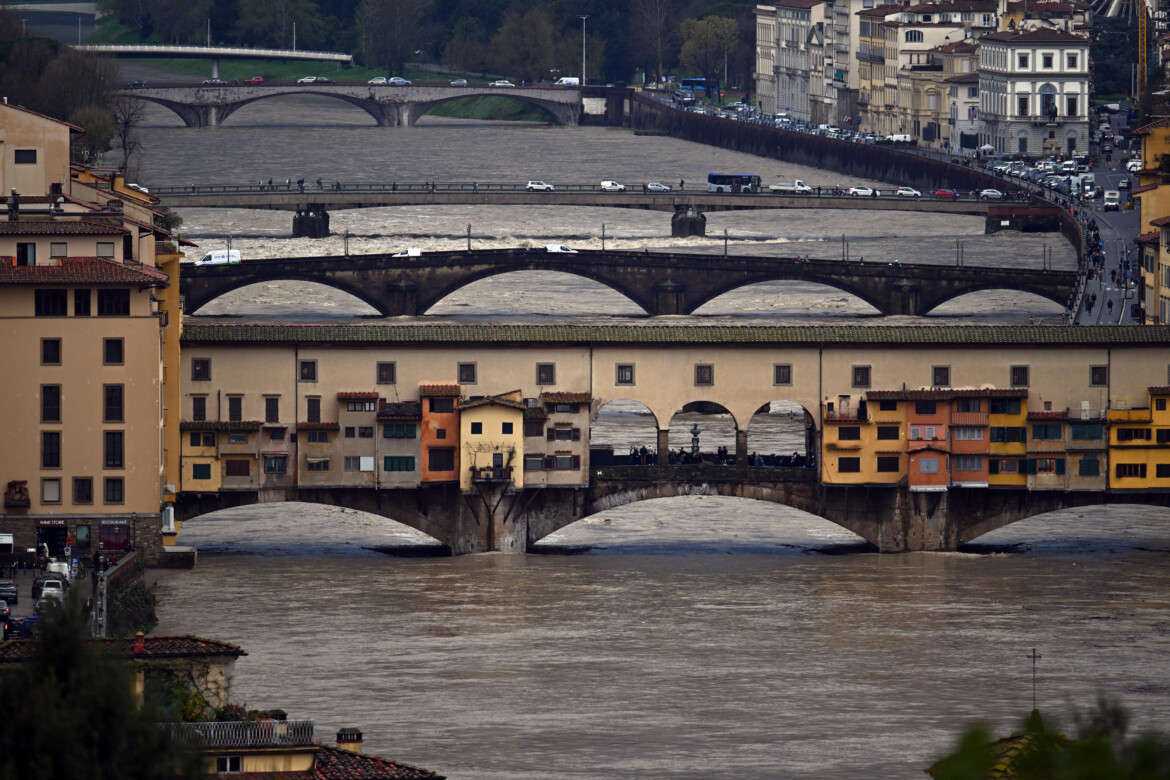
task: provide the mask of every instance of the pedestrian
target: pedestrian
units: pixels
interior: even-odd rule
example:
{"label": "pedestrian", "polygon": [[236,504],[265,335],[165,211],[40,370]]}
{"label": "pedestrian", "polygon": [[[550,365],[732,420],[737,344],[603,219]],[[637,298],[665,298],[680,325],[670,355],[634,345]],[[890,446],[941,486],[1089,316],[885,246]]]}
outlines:
{"label": "pedestrian", "polygon": [[1113,309],[1113,300],[1108,298],[1107,303],[1107,310],[1111,313]]}
{"label": "pedestrian", "polygon": [[473,182],[473,192],[477,193],[478,191],[478,184],[477,182]]}
{"label": "pedestrian", "polygon": [[685,180],[681,179],[680,180],[679,187],[680,191],[684,189],[685,187]]}
{"label": "pedestrian", "polygon": [[273,180],[270,176],[270,178],[268,181],[268,189],[271,190],[273,189]]}

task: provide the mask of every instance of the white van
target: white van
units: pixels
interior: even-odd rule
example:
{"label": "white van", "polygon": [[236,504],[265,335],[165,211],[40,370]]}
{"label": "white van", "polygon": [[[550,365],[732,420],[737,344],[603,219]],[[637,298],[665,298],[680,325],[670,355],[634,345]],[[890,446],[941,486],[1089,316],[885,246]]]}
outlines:
{"label": "white van", "polygon": [[422,253],[420,247],[409,247],[399,252],[392,255],[392,257],[420,257]]}
{"label": "white van", "polygon": [[548,253],[577,253],[577,250],[571,248],[565,245],[559,244],[547,244],[545,248]]}
{"label": "white van", "polygon": [[891,134],[886,137],[886,141],[893,143],[909,143],[913,140],[909,134]]}
{"label": "white van", "polygon": [[67,583],[72,581],[70,564],[63,562],[58,562],[54,561],[47,564],[45,571],[48,573],[53,573],[60,574]]}
{"label": "white van", "polygon": [[554,86],[567,87],[573,87],[580,86],[580,81],[579,77],[562,77],[554,83]]}
{"label": "white van", "polygon": [[241,262],[241,252],[238,250],[213,250],[205,255],[196,262],[196,265],[237,264]]}

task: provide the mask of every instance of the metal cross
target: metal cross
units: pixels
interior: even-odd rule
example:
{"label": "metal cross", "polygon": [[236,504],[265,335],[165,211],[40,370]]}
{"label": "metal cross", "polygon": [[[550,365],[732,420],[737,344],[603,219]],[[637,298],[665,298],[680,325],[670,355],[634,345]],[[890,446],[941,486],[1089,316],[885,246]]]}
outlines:
{"label": "metal cross", "polygon": [[1033,678],[1032,682],[1033,694],[1033,710],[1037,710],[1036,697],[1036,663],[1042,656],[1037,653],[1035,648],[1033,648],[1030,654],[1026,657],[1031,659],[1032,663]]}

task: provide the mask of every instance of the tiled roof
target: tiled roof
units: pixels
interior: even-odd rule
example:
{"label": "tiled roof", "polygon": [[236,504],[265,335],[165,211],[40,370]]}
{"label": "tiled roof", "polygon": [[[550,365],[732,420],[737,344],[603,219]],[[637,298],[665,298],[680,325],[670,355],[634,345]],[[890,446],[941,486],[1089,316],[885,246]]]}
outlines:
{"label": "tiled roof", "polygon": [[503,406],[515,409],[525,410],[526,406],[521,402],[499,397],[490,396],[473,400],[459,402],[458,407],[461,410],[470,409],[484,406],[493,405]]}
{"label": "tiled roof", "polygon": [[1152,395],[1165,395],[1170,394],[1170,386],[1148,386],[1148,392]]}
{"label": "tiled roof", "polygon": [[995,41],[1009,43],[1075,43],[1088,45],[1088,38],[1070,33],[1058,29],[1037,28],[1019,32],[999,32],[983,36],[980,40],[987,41]]}
{"label": "tiled roof", "polygon": [[[119,639],[97,640],[116,657],[145,659],[156,658],[181,658],[223,656],[240,657],[248,654],[238,646],[218,641],[189,636],[175,637],[143,637],[142,653],[135,652],[136,639]],[[33,656],[36,644],[35,640],[13,640],[0,643],[0,662],[15,662],[28,660]]]}
{"label": "tiled roof", "polygon": [[524,412],[524,419],[541,420],[547,419],[547,414],[544,408],[539,406],[537,407],[526,408]]}
{"label": "tiled roof", "polygon": [[592,396],[586,392],[547,392],[541,394],[540,399],[541,403],[558,403],[581,404],[589,404],[592,400]]}
{"label": "tiled roof", "polygon": [[883,17],[904,11],[904,7],[891,5],[886,5],[867,8],[858,11],[855,15],[871,17]]}
{"label": "tiled roof", "polygon": [[180,422],[180,430],[219,431],[257,431],[261,429],[262,423],[258,421],[193,421],[185,420]]}
{"label": "tiled roof", "polygon": [[948,400],[956,398],[1026,398],[1028,394],[1027,388],[1012,388],[1008,389],[986,388],[981,389],[969,388],[962,389],[931,389],[909,390],[871,390],[866,392],[866,400],[906,400],[910,401],[925,400]]}
{"label": "tiled roof", "polygon": [[1060,411],[1029,411],[1026,417],[1029,420],[1068,420],[1068,410],[1062,410]]}
{"label": "tiled roof", "polygon": [[965,2],[955,2],[921,3],[902,9],[912,13],[937,13],[971,11],[996,11],[996,0],[969,0]]}
{"label": "tiled roof", "polygon": [[378,411],[377,420],[391,420],[414,421],[421,420],[421,402],[409,401],[408,402],[392,403],[387,403]]}
{"label": "tiled roof", "polygon": [[140,264],[125,264],[106,258],[63,258],[60,265],[17,266],[8,264],[0,264],[0,284],[61,285],[111,285],[166,286],[170,283],[168,275],[152,266]]}
{"label": "tiled roof", "polygon": [[1156,244],[1160,237],[1160,231],[1151,231],[1142,234],[1135,238],[1134,242],[1138,244]]}
{"label": "tiled roof", "polygon": [[[800,326],[571,325],[393,325],[371,324],[334,325],[294,324],[194,323],[185,325],[182,338],[183,345],[236,344],[244,345],[335,344],[373,345],[384,344],[441,344],[454,343],[486,345],[534,344],[673,344],[838,345],[873,344],[914,346],[924,344],[1009,345],[1161,344],[1170,341],[1170,326],[856,326],[852,325]],[[448,396],[460,395],[459,385],[420,385],[419,396],[436,395],[431,387]]]}
{"label": "tiled roof", "polygon": [[419,393],[420,397],[456,397],[461,395],[461,387],[457,384],[423,384],[419,386]]}
{"label": "tiled roof", "polygon": [[1009,13],[1016,12],[1025,12],[1031,14],[1073,14],[1077,9],[1064,3],[1056,2],[1046,2],[1034,0],[1028,0],[1023,2],[1007,2],[1007,8]]}
{"label": "tiled roof", "polygon": [[770,0],[769,4],[779,7],[803,9],[810,9],[826,1],[824,0]]}
{"label": "tiled roof", "polygon": [[979,83],[979,76],[978,72],[970,72],[949,77],[943,80],[949,83]]}
{"label": "tiled roof", "polygon": [[316,753],[310,776],[316,780],[445,780],[433,771],[389,760],[382,757],[355,753],[347,750],[329,746],[321,746]]}
{"label": "tiled roof", "polygon": [[1170,216],[1166,216],[1149,221],[1152,226],[1161,227],[1165,226],[1170,225]]}
{"label": "tiled roof", "polygon": [[336,396],[340,400],[376,400],[380,397],[378,391],[339,391]]}
{"label": "tiled roof", "polygon": [[298,422],[297,429],[307,431],[338,431],[340,427],[338,422]]}
{"label": "tiled roof", "polygon": [[21,106],[5,102],[1,105],[4,108],[19,111],[48,120],[66,127],[72,132],[82,133],[86,132],[83,128],[56,118],[25,108]]}
{"label": "tiled roof", "polygon": [[1136,128],[1132,132],[1133,135],[1141,135],[1148,134],[1152,129],[1170,126],[1170,117],[1163,117]]}
{"label": "tiled roof", "polygon": [[0,222],[0,235],[120,235],[128,233],[128,230],[120,226],[105,222],[86,220],[19,220]]}
{"label": "tiled roof", "polygon": [[1146,192],[1152,191],[1157,189],[1160,185],[1156,184],[1148,184],[1131,189],[1131,195],[1137,195],[1142,194]]}
{"label": "tiled roof", "polygon": [[975,53],[978,49],[977,42],[965,40],[960,40],[941,45],[933,48],[932,51],[947,53]]}

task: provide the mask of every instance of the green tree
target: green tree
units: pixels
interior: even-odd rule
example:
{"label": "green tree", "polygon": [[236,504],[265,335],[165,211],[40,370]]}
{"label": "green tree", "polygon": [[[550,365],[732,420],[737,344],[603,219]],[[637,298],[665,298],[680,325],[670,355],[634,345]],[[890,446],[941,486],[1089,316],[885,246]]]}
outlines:
{"label": "green tree", "polygon": [[487,35],[485,29],[479,20],[472,17],[463,17],[456,23],[451,37],[443,49],[442,60],[443,66],[453,71],[465,74],[473,71],[484,72],[486,63],[487,49]]}
{"label": "green tree", "polygon": [[713,16],[701,20],[687,19],[682,23],[680,30],[683,41],[681,52],[681,61],[684,66],[706,77],[720,77],[729,58],[735,53],[738,42],[738,30],[735,20],[723,17]]}
{"label": "green tree", "polygon": [[362,0],[358,14],[366,62],[372,66],[384,66],[392,76],[401,74],[407,61],[414,59],[416,51],[428,49],[426,39],[428,0]]}
{"label": "green tree", "polygon": [[633,40],[643,53],[643,62],[649,65],[646,69],[648,73],[653,73],[656,81],[661,82],[664,72],[664,65],[672,45],[677,26],[675,22],[677,15],[677,0],[633,0],[630,21]]}
{"label": "green tree", "polygon": [[518,9],[509,12],[504,18],[502,25],[492,41],[491,50],[494,54],[494,68],[500,72],[513,77],[531,80],[546,80],[553,69],[558,67],[557,38],[551,14],[545,7],[536,5],[522,11]]}
{"label": "green tree", "polygon": [[89,636],[86,618],[77,595],[64,605],[50,610],[43,622],[32,659],[0,678],[0,775],[0,780],[177,780],[205,777],[202,756],[179,747],[156,723],[152,712],[137,706],[127,678],[127,661],[110,658]]}

